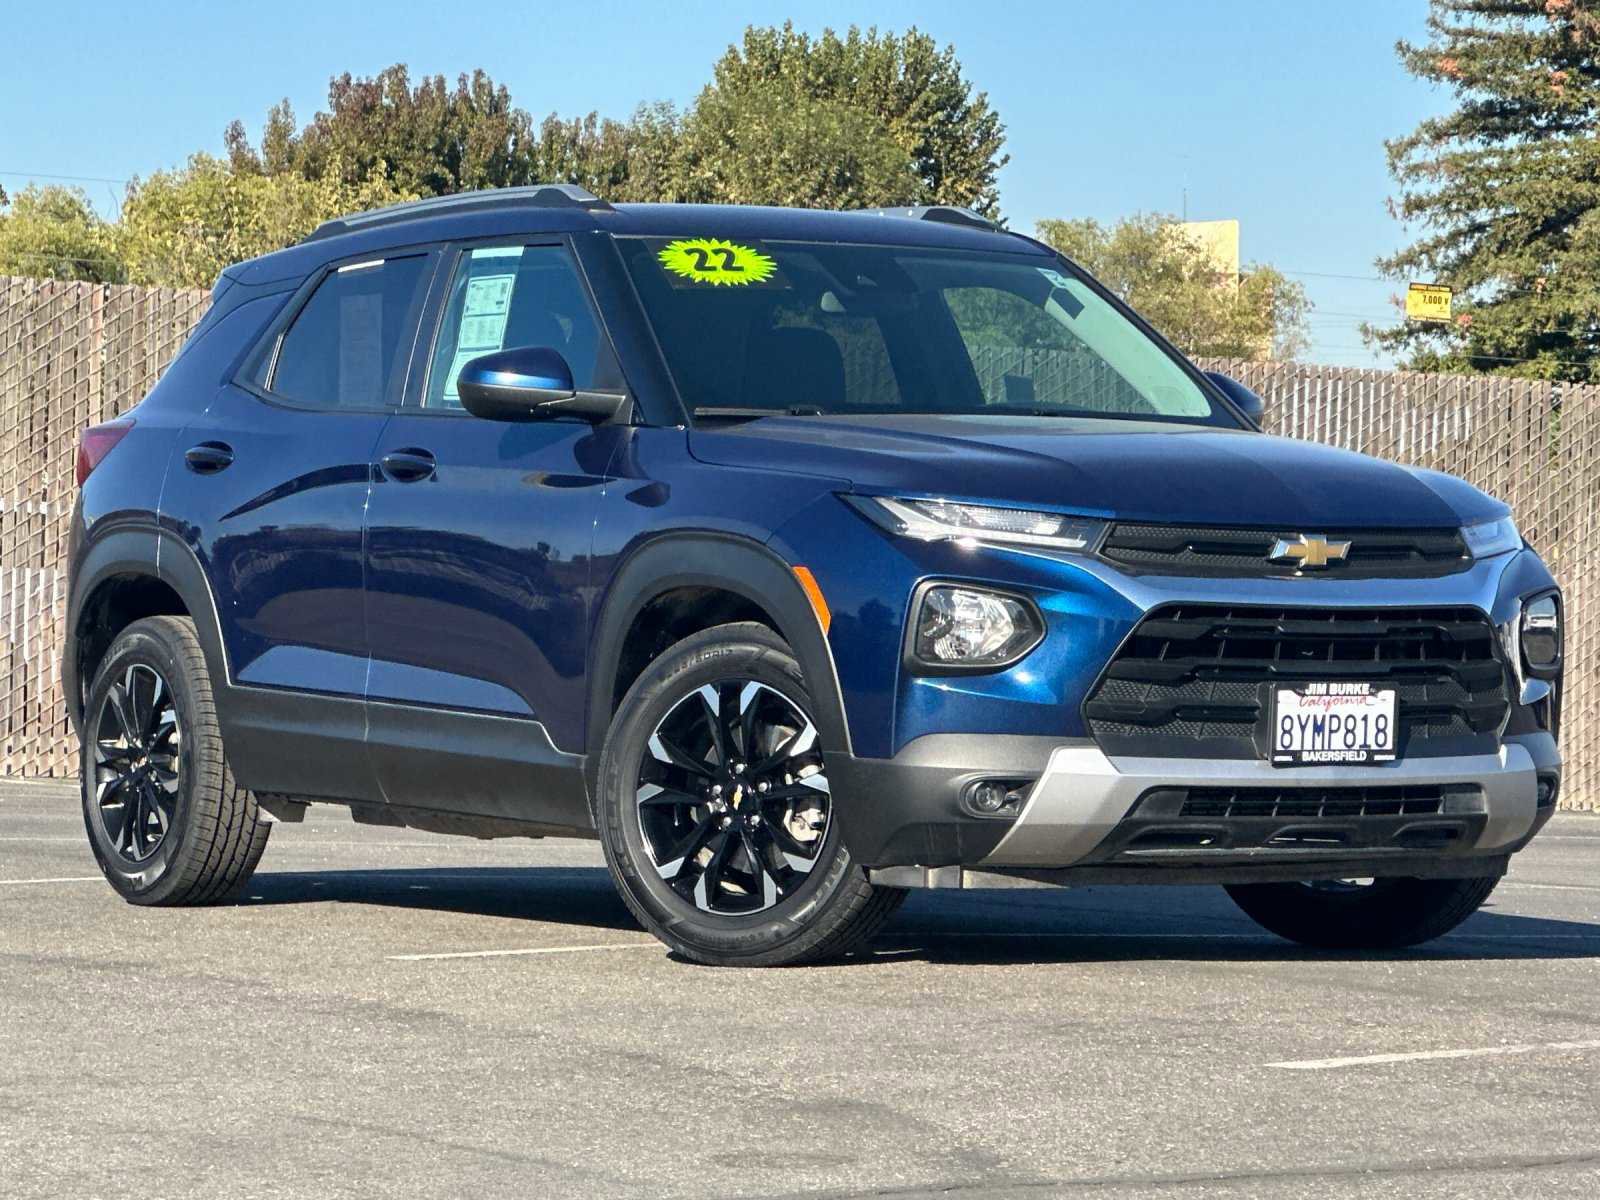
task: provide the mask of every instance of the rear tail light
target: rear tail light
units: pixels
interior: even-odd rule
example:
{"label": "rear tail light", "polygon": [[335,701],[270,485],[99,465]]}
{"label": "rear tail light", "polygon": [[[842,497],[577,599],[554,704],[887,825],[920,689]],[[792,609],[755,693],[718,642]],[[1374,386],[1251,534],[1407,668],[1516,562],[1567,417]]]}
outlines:
{"label": "rear tail light", "polygon": [[126,417],[86,428],[81,434],[76,457],[75,474],[76,484],[81,487],[90,474],[133,427],[135,423],[134,418]]}

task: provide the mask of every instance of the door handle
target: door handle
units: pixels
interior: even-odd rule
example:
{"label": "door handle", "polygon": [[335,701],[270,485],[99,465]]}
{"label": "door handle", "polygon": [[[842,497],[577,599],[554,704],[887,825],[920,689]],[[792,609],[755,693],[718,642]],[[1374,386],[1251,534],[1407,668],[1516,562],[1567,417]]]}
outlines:
{"label": "door handle", "polygon": [[201,443],[189,449],[185,454],[186,462],[190,469],[199,474],[214,474],[228,467],[234,460],[234,450],[226,443],[211,441]]}
{"label": "door handle", "polygon": [[433,455],[426,450],[417,448],[403,448],[386,453],[379,462],[386,476],[398,482],[412,482],[430,478],[436,470],[436,461]]}

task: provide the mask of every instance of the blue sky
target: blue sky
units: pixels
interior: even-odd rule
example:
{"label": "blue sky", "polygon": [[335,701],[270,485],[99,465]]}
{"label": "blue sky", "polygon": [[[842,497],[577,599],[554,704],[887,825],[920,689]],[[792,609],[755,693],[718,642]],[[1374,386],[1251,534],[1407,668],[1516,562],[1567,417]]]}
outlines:
{"label": "blue sky", "polygon": [[325,102],[328,77],[346,70],[365,75],[402,60],[417,74],[486,68],[530,112],[627,114],[643,99],[689,102],[709,77],[710,64],[748,23],[778,23],[789,16],[808,31],[857,23],[897,29],[914,24],[955,47],[969,79],[986,91],[1008,127],[1009,164],[1000,176],[1004,211],[1017,229],[1049,215],[1108,220],[1139,210],[1179,213],[1186,191],[1191,219],[1240,218],[1245,259],[1275,264],[1303,282],[1316,307],[1311,323],[1315,361],[1373,366],[1356,330],[1363,317],[1384,319],[1396,284],[1375,280],[1372,260],[1407,240],[1383,206],[1392,191],[1381,144],[1447,104],[1448,97],[1402,74],[1392,51],[1397,37],[1421,38],[1426,0],[1342,0],[1330,4],[1271,0],[1058,0],[997,4],[936,2],[855,4],[607,3],[476,6],[400,0],[361,4],[286,0],[270,5],[168,3],[149,6],[86,2],[15,5],[6,19],[11,55],[0,81],[0,183],[8,189],[75,175],[103,211],[111,211],[127,177],[178,164],[197,149],[220,152],[222,127],[240,116],[255,133],[268,106],[287,95],[303,122]]}

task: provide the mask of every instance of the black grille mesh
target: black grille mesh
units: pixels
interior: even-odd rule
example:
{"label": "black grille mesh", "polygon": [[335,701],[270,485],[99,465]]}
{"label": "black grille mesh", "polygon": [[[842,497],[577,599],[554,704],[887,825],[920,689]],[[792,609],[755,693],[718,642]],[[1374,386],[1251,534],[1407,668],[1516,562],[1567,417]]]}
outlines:
{"label": "black grille mesh", "polygon": [[1120,522],[1113,526],[1101,548],[1101,557],[1135,570],[1158,571],[1182,575],[1293,576],[1299,572],[1298,565],[1274,563],[1267,558],[1280,538],[1293,543],[1301,532],[1319,532],[1332,541],[1350,542],[1346,557],[1316,572],[1320,575],[1343,577],[1407,577],[1443,575],[1464,569],[1472,563],[1458,529],[1365,530],[1353,531],[1326,530],[1250,529],[1156,525]]}
{"label": "black grille mesh", "polygon": [[1180,817],[1219,819],[1252,818],[1330,819],[1381,816],[1435,815],[1443,810],[1445,789],[1437,785],[1405,786],[1318,788],[1191,788],[1187,792],[1179,813]]}
{"label": "black grille mesh", "polygon": [[1482,613],[1471,609],[1388,610],[1271,608],[1177,605],[1156,609],[1141,622],[1106,669],[1082,710],[1090,731],[1107,754],[1255,758],[1264,751],[1263,722],[1273,684],[1333,680],[1365,681],[1396,688],[1401,754],[1459,753],[1490,748],[1510,709],[1509,688],[1495,630]]}

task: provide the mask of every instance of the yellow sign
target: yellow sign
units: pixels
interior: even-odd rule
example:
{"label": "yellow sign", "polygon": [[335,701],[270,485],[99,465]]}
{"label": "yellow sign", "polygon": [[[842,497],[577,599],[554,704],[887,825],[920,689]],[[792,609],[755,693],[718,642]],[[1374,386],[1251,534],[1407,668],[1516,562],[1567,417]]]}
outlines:
{"label": "yellow sign", "polygon": [[1413,283],[1408,288],[1406,299],[1406,315],[1408,319],[1423,321],[1448,322],[1451,318],[1452,289],[1445,285]]}
{"label": "yellow sign", "polygon": [[735,286],[766,282],[776,271],[776,261],[752,247],[720,239],[696,238],[674,240],[658,252],[658,259],[666,270],[684,279],[714,286]]}

